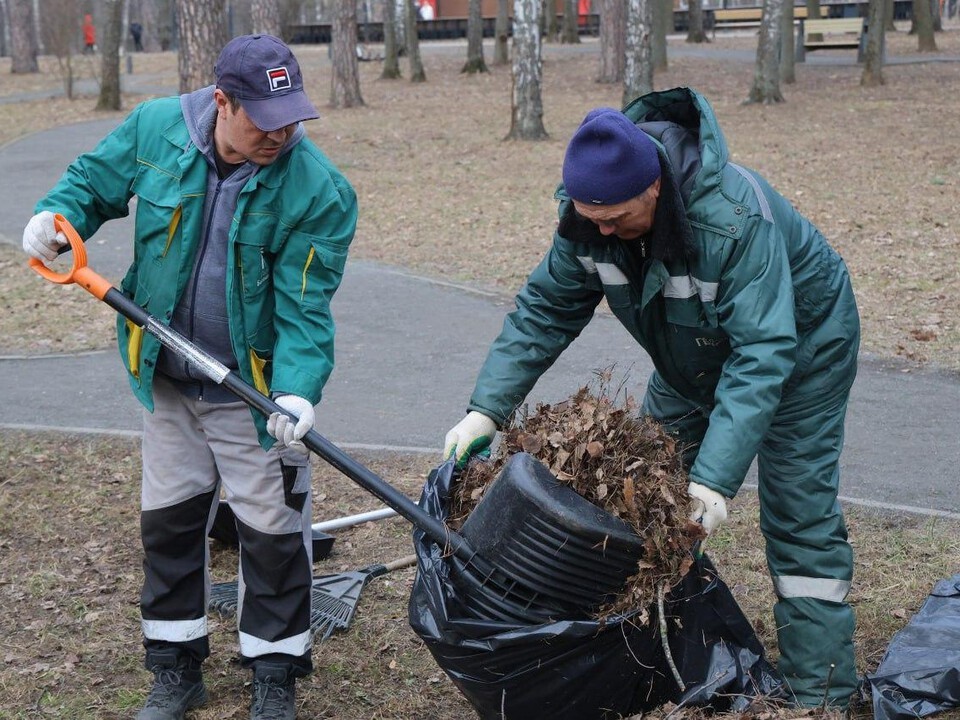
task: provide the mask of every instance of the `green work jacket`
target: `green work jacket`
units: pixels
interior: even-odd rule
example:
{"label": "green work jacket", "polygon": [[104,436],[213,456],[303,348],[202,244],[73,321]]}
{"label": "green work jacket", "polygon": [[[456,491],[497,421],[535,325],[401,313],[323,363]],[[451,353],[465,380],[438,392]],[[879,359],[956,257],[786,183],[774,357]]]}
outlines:
{"label": "green work jacket", "polygon": [[599,302],[605,298],[611,311],[650,356],[659,376],[676,394],[697,404],[709,417],[708,429],[690,471],[691,478],[731,498],[737,492],[784,393],[798,369],[798,338],[825,321],[848,277],[842,261],[815,227],[755,173],[730,163],[726,144],[708,102],[693,90],[681,88],[645,95],[625,109],[625,113],[657,141],[664,177],[658,209],[669,204],[674,189],[678,211],[660,230],[660,244],[604,238],[596,231],[582,232],[583,223],[571,222],[574,207],[561,185],[557,193],[561,221],[552,246],[516,297],[516,310],[510,313],[481,370],[469,406],[503,424],[541,376],[590,320]]}
{"label": "green work jacket", "polygon": [[[243,379],[265,393],[295,394],[317,404],[334,364],[334,326],[329,303],[340,282],[358,217],[355,191],[325,155],[305,137],[287,153],[252,176],[240,193],[228,238],[226,276],[227,308],[232,348]],[[92,151],[72,162],[56,186],[35,207],[63,214],[86,240],[106,221],[128,215],[130,198],[137,196],[133,262],[122,282],[121,290],[157,319],[168,322],[192,272],[201,233],[209,164],[192,142],[176,96],[142,103]],[[119,348],[135,395],[148,410],[153,410],[152,382],[160,342],[121,317],[117,319]],[[257,412],[252,412],[265,449],[276,441],[265,433],[265,419]]]}

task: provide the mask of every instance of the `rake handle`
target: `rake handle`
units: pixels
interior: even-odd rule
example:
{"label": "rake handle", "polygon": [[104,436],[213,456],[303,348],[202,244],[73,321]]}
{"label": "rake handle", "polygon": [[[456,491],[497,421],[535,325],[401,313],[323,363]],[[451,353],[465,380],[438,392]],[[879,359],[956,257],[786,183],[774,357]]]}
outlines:
{"label": "rake handle", "polygon": [[[157,319],[87,266],[87,257],[84,244],[78,233],[63,215],[55,214],[55,227],[65,235],[73,252],[73,265],[68,273],[56,273],[39,260],[31,258],[28,266],[47,280],[60,284],[77,284],[158,339],[165,346],[213,381],[224,386],[244,402],[267,416],[277,412],[293,416],[206,352]],[[324,460],[421,530],[442,547],[448,548],[464,561],[470,561],[476,555],[465,539],[431,516],[405,495],[343,451],[312,428],[301,439],[304,445]]]}

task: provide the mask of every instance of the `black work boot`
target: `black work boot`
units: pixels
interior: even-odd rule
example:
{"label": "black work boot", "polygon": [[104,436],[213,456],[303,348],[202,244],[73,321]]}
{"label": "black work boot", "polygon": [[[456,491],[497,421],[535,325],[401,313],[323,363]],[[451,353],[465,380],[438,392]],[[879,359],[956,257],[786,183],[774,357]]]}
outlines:
{"label": "black work boot", "polygon": [[255,665],[252,692],[250,720],[295,720],[295,680],[288,665],[260,662]]}
{"label": "black work boot", "polygon": [[146,660],[146,667],[155,674],[154,684],[144,706],[136,716],[136,720],[183,720],[187,711],[204,705],[208,698],[206,689],[203,683],[199,662],[186,658],[176,649],[148,650]]}

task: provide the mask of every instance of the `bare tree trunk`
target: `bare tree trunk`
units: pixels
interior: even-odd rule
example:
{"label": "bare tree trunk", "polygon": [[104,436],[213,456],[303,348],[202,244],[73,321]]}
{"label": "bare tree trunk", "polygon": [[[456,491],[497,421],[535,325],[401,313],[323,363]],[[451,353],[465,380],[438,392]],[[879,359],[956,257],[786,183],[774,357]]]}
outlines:
{"label": "bare tree trunk", "polygon": [[686,42],[691,43],[708,43],[709,39],[704,31],[703,24],[703,17],[702,0],[689,0],[688,5],[688,30]]}
{"label": "bare tree trunk", "polygon": [[883,49],[885,29],[883,19],[886,4],[885,0],[870,0],[868,11],[868,30],[864,61],[864,67],[860,82],[862,86],[873,87],[885,84],[882,72],[883,62]]}
{"label": "bare tree trunk", "polygon": [[625,45],[625,58],[622,106],[626,106],[636,98],[653,91],[653,78],[654,74],[651,41],[651,30],[653,10],[652,3],[657,0],[627,0],[627,11]]}
{"label": "bare tree trunk", "polygon": [[512,72],[513,76],[511,128],[505,139],[526,140],[543,140],[548,138],[543,122],[542,87],[542,67],[540,21],[540,0],[514,0],[513,55]]}
{"label": "bare tree trunk", "polygon": [[[398,46],[398,55],[403,57],[407,52],[407,35],[408,19],[407,21],[409,0],[384,0],[391,1],[395,3],[397,29],[396,32],[396,39]],[[416,18],[416,13],[414,13],[414,23]]]}
{"label": "bare tree trunk", "polygon": [[884,5],[884,18],[885,32],[898,32],[894,23],[894,0],[885,0]]}
{"label": "bare tree trunk", "polygon": [[398,44],[396,40],[396,5],[392,0],[388,0],[384,4],[384,62],[381,74],[381,79],[397,79],[402,77],[399,61]]}
{"label": "bare tree trunk", "polygon": [[542,18],[540,23],[544,25],[544,35],[548,42],[554,42],[559,40],[560,30],[556,5],[556,0],[544,0],[541,4]]}
{"label": "bare tree trunk", "polygon": [[913,10],[913,17],[918,39],[918,52],[936,52],[937,48],[933,28],[932,12],[930,7],[929,0],[913,0],[912,6]]}
{"label": "bare tree trunk", "polygon": [[498,0],[497,5],[497,14],[495,24],[495,39],[493,64],[496,66],[509,64],[509,33],[510,29],[509,10],[509,0]]}
{"label": "bare tree trunk", "polygon": [[364,105],[360,90],[357,51],[358,40],[357,33],[356,0],[336,0],[331,30],[331,58],[332,64],[330,106],[336,108],[350,108]]}
{"label": "bare tree trunk", "polygon": [[38,39],[36,33],[32,0],[9,0],[9,12],[11,43],[11,74],[17,74],[34,73],[39,72],[38,57]]}
{"label": "bare tree trunk", "polygon": [[226,15],[224,8],[224,0],[178,0],[177,25],[179,37],[179,53],[178,64],[180,93],[188,93],[211,84],[215,82],[214,67],[221,50],[227,42]]}
{"label": "bare tree trunk", "polygon": [[785,0],[783,5],[781,25],[780,52],[779,72],[781,82],[785,84],[792,84],[796,82],[795,67],[794,11],[793,0]]}
{"label": "bare tree trunk", "polygon": [[652,11],[651,38],[651,48],[654,71],[665,71],[668,67],[667,40],[668,27],[672,29],[673,18],[672,13],[672,0],[650,0],[653,2]]}
{"label": "bare tree trunk", "polygon": [[624,73],[626,25],[626,8],[622,0],[602,0],[600,11],[599,39],[600,43],[600,68],[597,83],[617,83],[622,81]]}
{"label": "bare tree trunk", "polygon": [[251,0],[251,10],[252,34],[265,34],[280,37],[282,32],[281,23],[281,19],[280,4],[279,0]]}
{"label": "bare tree trunk", "polygon": [[469,11],[467,29],[467,59],[460,73],[481,73],[488,72],[483,55],[483,24],[481,9],[481,0],[469,0]]}
{"label": "bare tree trunk", "polygon": [[426,76],[420,53],[416,21],[417,17],[417,11],[415,0],[407,0],[406,5],[406,43],[411,76],[410,81],[415,83],[426,82]]}
{"label": "bare tree trunk", "polygon": [[564,0],[564,12],[560,38],[562,44],[576,44],[580,43],[578,27],[578,4],[577,0]]}
{"label": "bare tree trunk", "polygon": [[820,19],[822,16],[819,0],[806,0],[807,18],[810,19]]}
{"label": "bare tree trunk", "polygon": [[103,27],[101,49],[101,75],[100,92],[96,108],[98,110],[113,111],[122,109],[122,103],[120,81],[120,46],[124,35],[123,27],[124,0],[103,0],[107,10],[105,21]]}
{"label": "bare tree trunk", "polygon": [[764,0],[763,9],[756,60],[753,84],[748,95],[747,103],[755,103],[772,104],[784,101],[780,88],[779,54],[780,46],[781,20],[784,0]]}

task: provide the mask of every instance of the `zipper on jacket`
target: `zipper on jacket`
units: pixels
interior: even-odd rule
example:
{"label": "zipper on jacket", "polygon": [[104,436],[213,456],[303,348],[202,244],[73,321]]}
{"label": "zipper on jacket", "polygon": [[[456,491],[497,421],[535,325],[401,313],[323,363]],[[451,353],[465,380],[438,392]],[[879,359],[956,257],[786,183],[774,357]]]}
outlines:
{"label": "zipper on jacket", "polygon": [[[223,180],[218,179],[206,224],[205,231],[195,264],[195,280],[199,277],[205,254],[208,248],[212,224],[211,220],[215,215]],[[189,340],[194,341],[196,304],[199,283],[195,281],[192,288],[191,309],[189,320]],[[203,382],[201,378],[198,400],[203,401]],[[189,363],[184,361],[185,374],[189,377],[190,373]]]}

